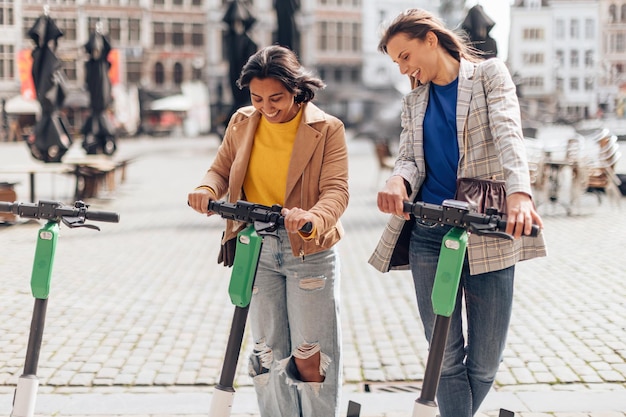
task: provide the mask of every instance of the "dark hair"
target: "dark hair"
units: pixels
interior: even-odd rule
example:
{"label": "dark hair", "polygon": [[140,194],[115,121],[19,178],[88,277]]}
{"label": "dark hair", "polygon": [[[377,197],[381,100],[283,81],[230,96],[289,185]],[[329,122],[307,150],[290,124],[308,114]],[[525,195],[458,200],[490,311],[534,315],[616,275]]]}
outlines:
{"label": "dark hair", "polygon": [[320,79],[315,77],[300,64],[295,53],[288,48],[276,45],[271,45],[260,50],[250,57],[244,66],[236,85],[241,89],[248,87],[253,78],[263,79],[272,78],[281,82],[289,92],[295,94],[295,103],[305,103],[311,101],[315,95],[315,91],[325,87],[324,82]]}
{"label": "dark hair", "polygon": [[480,60],[480,56],[474,48],[468,46],[466,32],[458,33],[446,28],[442,21],[430,12],[420,9],[407,9],[395,18],[384,31],[378,45],[378,50],[383,53],[388,54],[387,45],[391,38],[398,34],[403,33],[411,39],[416,39],[425,40],[427,33],[432,32],[438,39],[439,44],[453,57],[460,62],[461,58],[475,62]]}

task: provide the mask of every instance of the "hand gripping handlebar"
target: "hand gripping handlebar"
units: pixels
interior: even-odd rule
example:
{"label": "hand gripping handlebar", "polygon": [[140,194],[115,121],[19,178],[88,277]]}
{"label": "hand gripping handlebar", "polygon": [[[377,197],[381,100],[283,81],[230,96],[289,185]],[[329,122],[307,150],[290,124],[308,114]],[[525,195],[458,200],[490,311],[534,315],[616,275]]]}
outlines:
{"label": "hand gripping handlebar", "polygon": [[[416,218],[441,224],[464,228],[479,235],[498,237],[512,240],[514,237],[504,232],[507,224],[506,217],[498,215],[496,210],[489,209],[483,214],[473,211],[468,203],[456,200],[444,200],[442,205],[438,205],[421,202],[404,202],[404,211],[413,214]],[[530,236],[537,237],[540,231],[539,226],[533,224]]]}
{"label": "hand gripping handlebar", "polygon": [[89,225],[85,225],[85,220],[108,222],[117,223],[120,217],[118,213],[105,211],[90,210],[88,205],[81,201],[76,201],[73,206],[68,206],[56,201],[41,200],[37,203],[5,202],[0,202],[0,212],[6,212],[14,214],[24,218],[42,219],[54,221],[61,221],[69,227],[88,227],[98,229],[96,226]]}
{"label": "hand gripping handlebar", "polygon": [[[280,226],[284,226],[284,216],[281,215],[282,206],[279,205],[267,206],[240,200],[235,203],[230,203],[222,201],[210,201],[208,210],[220,215],[222,218],[248,223],[261,222]],[[299,230],[305,233],[310,233],[312,230],[312,224],[308,222]]]}

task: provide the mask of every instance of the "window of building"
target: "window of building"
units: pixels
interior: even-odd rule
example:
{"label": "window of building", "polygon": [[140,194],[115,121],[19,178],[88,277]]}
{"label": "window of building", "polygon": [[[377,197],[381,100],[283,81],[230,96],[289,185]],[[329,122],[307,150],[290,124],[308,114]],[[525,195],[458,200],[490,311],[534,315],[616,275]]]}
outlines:
{"label": "window of building", "polygon": [[118,18],[111,18],[109,19],[108,20],[108,36],[110,41],[118,41],[118,43],[121,39],[121,20]]}
{"label": "window of building", "polygon": [[204,46],[204,25],[200,24],[192,24],[192,45],[195,46]]}
{"label": "window of building", "polygon": [[357,23],[353,23],[352,28],[352,51],[353,51],[357,52],[362,50],[362,45],[361,38],[362,40],[361,29],[361,24]]}
{"label": "window of building", "polygon": [[543,77],[527,77],[523,79],[523,84],[526,89],[526,87],[530,88],[535,89],[543,88],[544,82],[544,81]]}
{"label": "window of building", "polygon": [[202,6],[202,0],[192,0],[192,6]]}
{"label": "window of building", "polygon": [[334,73],[334,81],[338,82],[336,83],[341,83],[343,80],[343,70],[340,68],[335,68]]}
{"label": "window of building", "polygon": [[0,44],[0,80],[13,80],[15,75],[14,72],[14,49],[13,45],[6,45]]}
{"label": "window of building", "polygon": [[164,84],[165,80],[165,78],[164,67],[162,63],[158,62],[157,62],[154,67],[154,80],[155,84],[160,86]]}
{"label": "window of building", "polygon": [[616,23],[617,21],[617,9],[615,4],[611,4],[609,7],[609,14],[610,22],[612,23]]}
{"label": "window of building", "polygon": [[63,63],[63,71],[66,77],[69,81],[77,81],[77,77],[76,60],[64,60]]}
{"label": "window of building", "polygon": [[92,17],[88,17],[88,33],[90,34],[95,32],[96,30],[97,25],[100,20],[100,18]]}
{"label": "window of building", "polygon": [[174,83],[178,86],[182,84],[184,77],[184,71],[183,66],[182,64],[178,62],[174,64],[173,73]]}
{"label": "window of building", "polygon": [[343,23],[341,22],[337,22],[336,25],[336,34],[335,32],[336,38],[336,50],[341,52],[344,48],[343,47],[343,38],[344,40],[343,33]]}
{"label": "window of building", "polygon": [[10,26],[14,25],[15,20],[14,17],[14,11],[13,6],[10,1],[6,3],[2,2],[4,3],[0,3],[0,26],[5,25]]}
{"label": "window of building", "polygon": [[593,50],[589,50],[585,51],[585,67],[588,68],[592,68],[594,65],[594,59]]}
{"label": "window of building", "polygon": [[529,40],[540,40],[544,39],[544,33],[542,28],[525,28],[523,31],[523,38]]}
{"label": "window of building", "polygon": [[174,6],[179,7],[183,5],[183,0],[172,0],[173,7]]}
{"label": "window of building", "polygon": [[556,91],[559,92],[563,92],[564,90],[564,82],[563,78],[558,77],[556,80]]}
{"label": "window of building", "polygon": [[574,77],[570,78],[570,90],[573,91],[578,91],[579,89],[579,80],[577,77]]}
{"label": "window of building", "polygon": [[360,83],[361,79],[361,72],[359,68],[353,68],[350,70],[350,74],[351,82],[354,83]]}
{"label": "window of building", "polygon": [[36,18],[28,17],[24,17],[23,20],[23,38],[26,39],[31,39],[28,34],[29,30],[33,27],[36,21]]}
{"label": "window of building", "polygon": [[595,38],[595,24],[594,20],[589,18],[590,19],[585,19],[585,38],[590,40]]}
{"label": "window of building", "polygon": [[585,80],[585,91],[593,91],[594,89],[594,81],[593,77],[586,77]]}
{"label": "window of building", "polygon": [[141,20],[139,19],[132,19],[132,18],[128,20],[128,41],[131,42],[139,42],[140,40],[141,28]]}
{"label": "window of building", "polygon": [[555,35],[556,39],[564,39],[565,37],[565,23],[562,19],[558,19],[556,20],[555,29]]}
{"label": "window of building", "polygon": [[162,22],[154,22],[153,25],[153,39],[154,45],[165,45],[165,24]]}
{"label": "window of building", "polygon": [[126,78],[128,83],[139,84],[141,80],[141,75],[142,65],[141,61],[133,61],[127,60],[126,67]]}
{"label": "window of building", "polygon": [[622,22],[626,22],[626,4],[624,4],[621,6],[621,10],[620,21]]}
{"label": "window of building", "polygon": [[76,19],[66,19],[60,18],[55,20],[55,22],[59,28],[63,33],[63,38],[61,39],[68,40],[76,40],[77,38],[76,23]]}
{"label": "window of building", "polygon": [[319,32],[318,48],[322,51],[326,51],[329,49],[328,40],[328,23],[326,22],[320,22],[318,23],[319,27]]}
{"label": "window of building", "polygon": [[580,37],[580,33],[579,20],[575,19],[571,19],[570,24],[570,35],[571,39],[577,39]]}
{"label": "window of building", "polygon": [[185,44],[184,33],[184,27],[183,23],[173,23],[172,28],[172,44],[176,46],[184,46]]}
{"label": "window of building", "polygon": [[572,68],[576,68],[579,67],[579,55],[578,50],[571,50],[570,53],[570,65]]}
{"label": "window of building", "polygon": [[165,4],[165,0],[153,0],[153,5],[159,7],[163,7]]}
{"label": "window of building", "polygon": [[545,56],[541,53],[527,53],[523,54],[523,61],[525,65],[539,65],[543,64],[544,60],[543,57]]}
{"label": "window of building", "polygon": [[625,50],[624,33],[617,33],[611,35],[611,43],[612,45],[611,52],[624,52]]}
{"label": "window of building", "polygon": [[556,57],[557,65],[561,67],[564,66],[565,60],[564,55],[564,51],[562,50],[556,50]]}

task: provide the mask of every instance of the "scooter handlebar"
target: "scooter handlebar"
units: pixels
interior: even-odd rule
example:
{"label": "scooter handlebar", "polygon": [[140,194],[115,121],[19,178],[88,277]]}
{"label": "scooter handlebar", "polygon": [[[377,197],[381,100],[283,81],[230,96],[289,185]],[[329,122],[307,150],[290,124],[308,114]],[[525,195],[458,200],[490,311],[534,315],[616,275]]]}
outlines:
{"label": "scooter handlebar", "polygon": [[[209,204],[208,210],[214,212],[223,218],[248,223],[252,223],[256,221],[268,223],[273,223],[279,226],[284,226],[284,216],[281,214],[282,206],[278,205],[268,206],[263,205],[240,200],[234,203],[212,200]],[[304,233],[310,233],[313,228],[312,222],[308,222],[299,230]]]}
{"label": "scooter handlebar", "polygon": [[[408,201],[404,202],[403,211],[412,214],[417,218],[438,223],[444,225],[449,225],[464,228],[480,234],[511,239],[510,235],[503,233],[506,229],[507,223],[506,216],[501,216],[494,210],[488,209],[486,214],[479,213],[472,209],[468,203],[456,200],[445,200],[442,205],[438,205],[421,202],[412,203]],[[535,237],[539,235],[540,231],[540,227],[533,224],[530,236]]]}
{"label": "scooter handlebar", "polygon": [[68,206],[56,201],[51,201],[41,200],[37,203],[7,202],[0,202],[0,212],[9,212],[21,217],[39,219],[50,219],[81,217],[94,221],[111,222],[115,223],[119,222],[120,217],[118,213],[114,212],[104,211],[89,210],[87,205],[81,201],[75,202],[74,206]]}

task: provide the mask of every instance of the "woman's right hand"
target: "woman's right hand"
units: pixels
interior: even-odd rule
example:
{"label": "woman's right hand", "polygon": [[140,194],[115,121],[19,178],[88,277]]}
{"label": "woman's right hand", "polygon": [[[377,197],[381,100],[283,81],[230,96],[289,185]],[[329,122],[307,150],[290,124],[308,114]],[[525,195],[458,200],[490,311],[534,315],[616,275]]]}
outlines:
{"label": "woman's right hand", "polygon": [[204,214],[209,216],[215,213],[208,211],[209,202],[216,199],[214,194],[209,190],[205,188],[196,189],[188,194],[188,205],[198,212]]}
{"label": "woman's right hand", "polygon": [[409,200],[404,180],[404,178],[398,175],[394,175],[388,179],[383,189],[378,193],[377,200],[377,204],[380,211],[404,217],[408,221],[410,218],[410,214],[403,211],[404,202]]}

